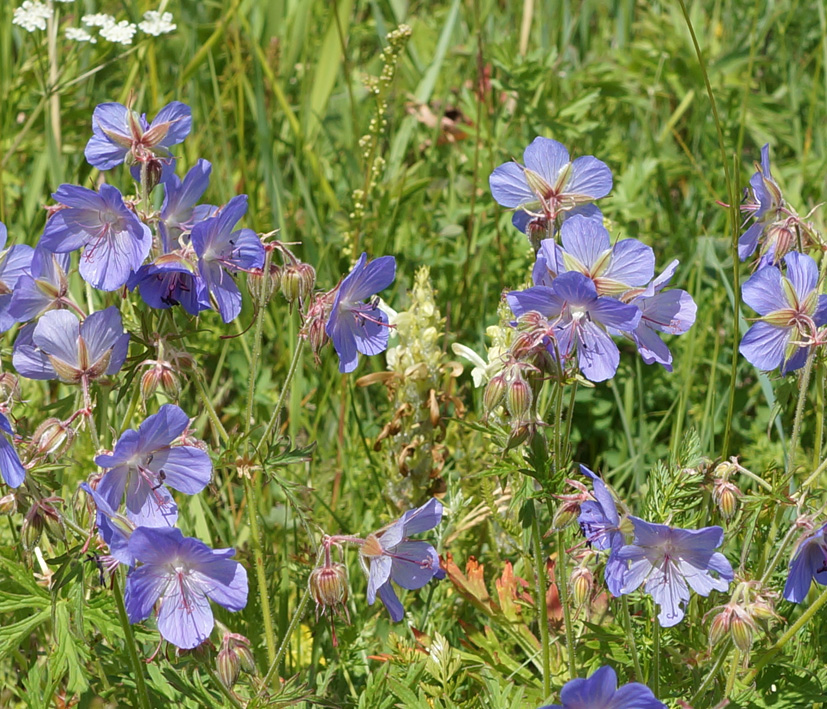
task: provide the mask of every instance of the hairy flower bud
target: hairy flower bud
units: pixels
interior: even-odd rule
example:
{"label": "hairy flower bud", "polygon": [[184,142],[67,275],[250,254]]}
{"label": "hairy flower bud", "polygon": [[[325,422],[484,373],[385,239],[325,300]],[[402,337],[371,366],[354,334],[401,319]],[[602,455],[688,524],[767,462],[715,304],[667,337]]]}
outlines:
{"label": "hairy flower bud", "polygon": [[17,507],[17,499],[15,493],[10,493],[0,498],[0,514],[7,515],[15,514]]}
{"label": "hairy flower bud", "polygon": [[484,393],[483,402],[485,411],[489,413],[495,410],[502,402],[505,396],[506,388],[506,379],[503,373],[499,373],[491,378],[487,385]]}
{"label": "hairy flower bud", "polygon": [[738,501],[742,494],[739,488],[725,479],[715,479],[713,486],[713,499],[725,519],[729,519],[733,517],[737,511]]}
{"label": "hairy flower bud", "polygon": [[590,597],[594,582],[593,575],[591,571],[585,566],[580,566],[573,571],[571,579],[572,594],[576,604],[579,606],[584,604]]}
{"label": "hairy flower bud", "polygon": [[730,625],[730,613],[725,609],[715,615],[711,623],[709,633],[711,646],[717,645],[729,631]]}
{"label": "hairy flower bud", "polygon": [[238,655],[227,647],[222,647],[217,656],[216,661],[217,674],[221,682],[226,688],[231,689],[237,682],[241,669],[241,665]]}
{"label": "hairy flower bud", "polygon": [[162,361],[155,361],[149,360],[143,364],[151,364],[150,368],[141,376],[141,393],[144,399],[151,397],[157,390],[159,386],[166,395],[173,399],[177,399],[180,393],[180,384],[178,376],[170,363]]}
{"label": "hairy flower bud", "polygon": [[281,291],[286,300],[291,303],[296,300],[303,301],[312,291],[315,284],[315,271],[311,265],[303,262],[299,262],[285,267],[281,276]]}
{"label": "hairy flower bud", "polygon": [[74,429],[53,417],[47,419],[36,429],[32,438],[33,449],[36,455],[52,455],[59,456],[66,452],[73,443],[75,434]]}
{"label": "hairy flower bud", "polygon": [[252,298],[258,307],[264,307],[270,300],[276,291],[280,289],[282,277],[282,267],[277,264],[271,263],[266,273],[263,269],[252,269],[248,274],[247,282],[249,291]]}
{"label": "hairy flower bud", "polygon": [[509,384],[507,390],[506,399],[508,410],[515,421],[524,421],[529,413],[531,409],[533,399],[531,388],[520,373]]}
{"label": "hairy flower bud", "polygon": [[21,530],[21,541],[25,550],[30,551],[38,544],[42,535],[44,525],[42,517],[38,515],[27,515],[23,523]]}
{"label": "hairy flower bud", "polygon": [[346,567],[342,564],[336,563],[318,567],[311,572],[309,579],[309,587],[318,609],[331,608],[346,603],[348,596],[348,583]]}
{"label": "hairy flower bud", "polygon": [[736,647],[744,653],[748,653],[751,649],[753,638],[753,623],[745,617],[736,612],[731,620],[730,627],[731,634]]}

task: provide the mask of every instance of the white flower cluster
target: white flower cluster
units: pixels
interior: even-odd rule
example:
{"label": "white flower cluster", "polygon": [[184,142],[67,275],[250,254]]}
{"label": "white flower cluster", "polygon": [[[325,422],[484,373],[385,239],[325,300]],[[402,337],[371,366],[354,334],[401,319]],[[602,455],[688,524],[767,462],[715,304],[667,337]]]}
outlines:
{"label": "white flower cluster", "polygon": [[[173,32],[177,27],[170,12],[146,11],[142,22],[136,25],[125,20],[118,22],[114,16],[104,13],[86,14],[81,19],[82,24],[89,28],[99,28],[99,35],[110,42],[131,46],[135,34],[139,30],[148,35],[157,36]],[[15,9],[12,22],[28,32],[33,32],[37,29],[45,30],[47,21],[53,17],[53,9],[51,5],[37,0],[24,0],[21,6]],[[66,27],[64,34],[69,41],[97,43],[97,38],[87,29],[80,27]],[[59,2],[69,3],[75,0],[55,0]]]}
{"label": "white flower cluster", "polygon": [[172,22],[173,18],[172,14],[168,12],[161,13],[156,11],[148,11],[144,13],[144,20],[138,24],[138,28],[145,33],[154,36],[170,33],[176,29],[177,25]]}
{"label": "white flower cluster", "polygon": [[46,30],[46,21],[52,17],[53,12],[50,6],[36,0],[24,0],[23,4],[14,11],[12,23],[31,33],[37,29]]}

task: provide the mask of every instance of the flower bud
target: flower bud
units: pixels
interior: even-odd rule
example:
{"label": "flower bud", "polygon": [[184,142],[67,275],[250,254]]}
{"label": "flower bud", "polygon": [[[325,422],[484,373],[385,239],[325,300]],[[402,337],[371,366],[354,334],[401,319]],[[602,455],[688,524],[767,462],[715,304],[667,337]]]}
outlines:
{"label": "flower bud", "polygon": [[240,674],[241,664],[239,657],[232,650],[227,647],[222,647],[217,656],[216,662],[218,678],[227,689],[231,689],[236,683]]}
{"label": "flower bud", "polygon": [[524,423],[520,423],[514,426],[513,426],[505,447],[506,451],[515,448],[523,443],[531,437],[535,430],[534,425]]}
{"label": "flower bud", "polygon": [[515,421],[524,421],[531,408],[533,398],[530,387],[523,377],[518,374],[516,378],[508,385],[506,397],[507,405],[509,412]]}
{"label": "flower bud", "polygon": [[753,639],[753,631],[752,624],[747,618],[743,617],[739,614],[735,614],[731,620],[730,629],[733,640],[736,646],[741,652],[746,653],[750,651]]}
{"label": "flower bud", "polygon": [[591,572],[586,566],[581,566],[573,571],[571,579],[572,594],[576,604],[579,606],[584,604],[590,598],[594,580]]}
{"label": "flower bud", "polygon": [[4,401],[15,400],[19,400],[20,398],[19,380],[15,375],[9,372],[2,372],[0,375],[0,396]]}
{"label": "flower bud", "polygon": [[491,378],[487,385],[484,393],[483,402],[485,411],[489,413],[495,410],[501,403],[505,397],[506,387],[506,379],[504,373],[499,373]]}
{"label": "flower bud", "polygon": [[25,550],[30,551],[39,543],[43,530],[43,519],[38,515],[27,516],[23,523],[21,530],[21,541]]}
{"label": "flower bud", "polygon": [[315,284],[315,278],[316,276],[314,268],[307,263],[299,262],[285,267],[281,277],[281,291],[286,300],[291,303],[296,300],[304,300],[312,291]]}
{"label": "flower bud", "polygon": [[309,579],[309,588],[318,608],[331,608],[346,603],[348,596],[348,583],[346,567],[338,562],[333,564],[318,567],[311,572]]}
{"label": "flower bud", "polygon": [[147,399],[154,394],[159,386],[166,395],[173,399],[177,399],[180,393],[180,383],[177,374],[170,363],[162,361],[153,361],[149,360],[143,364],[149,364],[152,366],[141,376],[141,393],[144,399]]}
{"label": "flower bud", "polygon": [[75,433],[73,429],[56,418],[52,417],[45,420],[35,431],[32,438],[35,455],[52,455],[59,456],[66,452],[73,442]]}
{"label": "flower bud", "polygon": [[580,502],[572,500],[564,500],[556,509],[552,522],[552,528],[556,530],[561,530],[570,525],[576,519],[579,514],[580,508]]}
{"label": "flower bud", "polygon": [[738,501],[742,494],[739,488],[727,480],[719,478],[714,480],[713,489],[713,499],[725,520],[733,517],[737,511]]}
{"label": "flower bud", "polygon": [[277,264],[271,264],[266,274],[262,269],[255,269],[248,273],[248,289],[252,298],[258,307],[264,307],[270,300],[275,292],[281,288],[282,268]]}
{"label": "flower bud", "polygon": [[17,503],[16,493],[10,493],[0,498],[0,514],[9,515],[16,513]]}
{"label": "flower bud", "polygon": [[718,644],[728,632],[730,627],[730,614],[728,610],[724,609],[714,617],[711,624],[709,633],[711,646],[714,646]]}

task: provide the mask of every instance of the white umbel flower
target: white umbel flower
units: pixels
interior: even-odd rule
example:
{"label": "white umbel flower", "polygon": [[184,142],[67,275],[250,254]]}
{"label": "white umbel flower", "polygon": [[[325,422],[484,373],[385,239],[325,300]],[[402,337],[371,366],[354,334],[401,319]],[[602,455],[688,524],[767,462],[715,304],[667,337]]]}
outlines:
{"label": "white umbel flower", "polygon": [[118,23],[106,26],[101,28],[100,33],[101,37],[111,42],[126,45],[132,44],[132,39],[137,30],[136,25],[124,20]]}
{"label": "white umbel flower", "polygon": [[84,29],[72,27],[67,27],[65,31],[65,37],[69,40],[79,42],[88,42],[93,44],[97,43],[97,39]]}
{"label": "white umbel flower", "polygon": [[36,0],[24,0],[21,6],[15,9],[13,17],[12,23],[31,33],[37,29],[46,30],[46,21],[51,18],[53,12],[51,7],[43,3]]}
{"label": "white umbel flower", "polygon": [[144,13],[144,20],[138,24],[138,28],[145,33],[154,36],[170,33],[176,29],[177,25],[172,22],[173,18],[172,14],[168,12],[161,13],[157,11],[148,11]]}
{"label": "white umbel flower", "polygon": [[82,18],[82,23],[89,27],[101,27],[101,28],[115,25],[115,19],[113,16],[103,13],[97,13],[95,14],[84,15]]}

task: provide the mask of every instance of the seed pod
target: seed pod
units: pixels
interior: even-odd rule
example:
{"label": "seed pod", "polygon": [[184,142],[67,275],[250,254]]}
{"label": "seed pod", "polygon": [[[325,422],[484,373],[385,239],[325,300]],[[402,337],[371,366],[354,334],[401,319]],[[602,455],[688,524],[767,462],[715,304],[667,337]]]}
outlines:
{"label": "seed pod", "polygon": [[239,658],[233,650],[228,647],[222,647],[217,656],[216,663],[218,677],[224,686],[230,689],[236,684],[241,670],[241,663]]}
{"label": "seed pod", "polygon": [[318,567],[311,572],[309,580],[309,588],[318,608],[329,608],[346,602],[348,597],[348,587],[347,570],[343,564],[335,563]]}
{"label": "seed pod", "polygon": [[753,631],[751,623],[745,618],[738,614],[735,614],[731,621],[730,628],[731,634],[736,647],[744,653],[748,653],[750,651],[753,639]]}
{"label": "seed pod", "polygon": [[533,399],[530,386],[520,374],[508,385],[506,397],[508,410],[515,421],[524,421],[530,411]]}
{"label": "seed pod", "polygon": [[506,388],[506,380],[503,373],[499,373],[490,379],[486,387],[483,399],[484,408],[486,412],[490,413],[498,407],[504,399]]}

